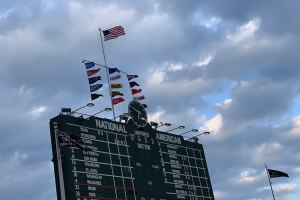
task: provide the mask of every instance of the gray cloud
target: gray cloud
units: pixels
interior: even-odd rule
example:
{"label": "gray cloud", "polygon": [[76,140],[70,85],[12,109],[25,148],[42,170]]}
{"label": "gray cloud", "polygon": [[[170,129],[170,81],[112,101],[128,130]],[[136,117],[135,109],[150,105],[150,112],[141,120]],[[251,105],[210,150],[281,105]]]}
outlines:
{"label": "gray cloud", "polygon": [[[50,161],[51,152],[48,123],[49,119],[57,114],[61,107],[77,108],[89,101],[88,84],[82,60],[87,59],[103,64],[98,28],[110,28],[116,25],[125,26],[126,35],[105,43],[106,54],[110,61],[120,69],[133,74],[139,74],[137,81],[141,84],[149,107],[147,112],[153,116],[162,111],[157,120],[178,125],[184,123],[187,128],[203,127],[212,117],[218,114],[222,117],[220,128],[209,135],[199,139],[204,145],[213,187],[218,200],[237,199],[271,199],[267,180],[264,168],[264,163],[289,173],[291,178],[274,180],[275,186],[285,183],[294,185],[299,177],[299,149],[298,145],[299,131],[296,118],[291,113],[299,89],[299,38],[298,2],[268,1],[241,2],[232,0],[227,2],[195,1],[163,1],[29,1],[1,1],[0,12],[0,88],[2,92],[0,118],[2,139],[0,143],[1,177],[8,180],[7,184],[0,184],[0,197],[7,200],[20,198],[25,199],[55,199],[55,189],[53,171]],[[296,190],[276,191],[276,198],[289,200],[288,195],[297,195]],[[109,98],[103,98],[92,111],[84,110],[92,113],[109,106]],[[126,104],[118,106],[118,113],[126,112]],[[211,54],[211,61],[203,62]],[[230,103],[224,103],[224,99],[231,99]],[[12,195],[16,187],[19,193]],[[100,91],[107,95],[106,88]],[[233,85],[229,89],[223,85]]]}

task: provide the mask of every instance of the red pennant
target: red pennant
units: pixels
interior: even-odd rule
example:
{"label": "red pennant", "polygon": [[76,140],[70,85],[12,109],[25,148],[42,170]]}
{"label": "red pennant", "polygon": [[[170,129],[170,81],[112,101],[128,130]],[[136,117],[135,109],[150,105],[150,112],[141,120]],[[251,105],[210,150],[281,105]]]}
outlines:
{"label": "red pennant", "polygon": [[131,89],[132,95],[138,94],[138,93],[142,92],[142,89]]}
{"label": "red pennant", "polygon": [[116,104],[126,101],[121,97],[112,99],[113,101],[113,105],[117,105]]}

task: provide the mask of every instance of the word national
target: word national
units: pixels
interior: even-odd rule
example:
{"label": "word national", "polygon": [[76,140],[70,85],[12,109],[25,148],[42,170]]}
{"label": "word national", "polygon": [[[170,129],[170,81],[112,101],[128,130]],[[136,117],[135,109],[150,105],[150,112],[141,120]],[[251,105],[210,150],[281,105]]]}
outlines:
{"label": "word national", "polygon": [[119,124],[111,122],[98,120],[96,118],[95,123],[96,121],[96,127],[103,129],[106,129],[107,130],[120,132],[127,133],[127,132],[124,125]]}

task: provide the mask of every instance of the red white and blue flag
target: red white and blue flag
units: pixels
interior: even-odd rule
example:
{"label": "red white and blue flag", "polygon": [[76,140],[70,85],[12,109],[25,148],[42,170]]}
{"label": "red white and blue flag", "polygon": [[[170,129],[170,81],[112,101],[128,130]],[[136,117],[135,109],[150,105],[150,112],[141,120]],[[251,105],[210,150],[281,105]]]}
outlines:
{"label": "red white and blue flag", "polygon": [[116,27],[105,30],[103,30],[104,40],[105,41],[109,40],[114,39],[122,35],[125,35],[125,32],[123,27],[121,26],[116,26]]}

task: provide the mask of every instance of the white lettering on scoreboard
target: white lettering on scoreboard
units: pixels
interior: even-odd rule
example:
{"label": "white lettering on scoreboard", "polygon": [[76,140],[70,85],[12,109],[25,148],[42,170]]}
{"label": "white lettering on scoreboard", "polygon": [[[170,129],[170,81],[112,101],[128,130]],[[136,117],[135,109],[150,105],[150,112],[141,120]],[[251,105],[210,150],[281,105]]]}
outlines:
{"label": "white lettering on scoreboard", "polygon": [[128,133],[127,132],[124,125],[119,124],[111,122],[99,120],[97,119],[95,119],[96,125],[96,127],[103,129],[109,130],[111,131],[115,131],[124,133]]}
{"label": "white lettering on scoreboard", "polygon": [[171,135],[159,133],[157,131],[156,135],[156,139],[163,141],[177,144],[181,144],[181,139],[182,138]]}

